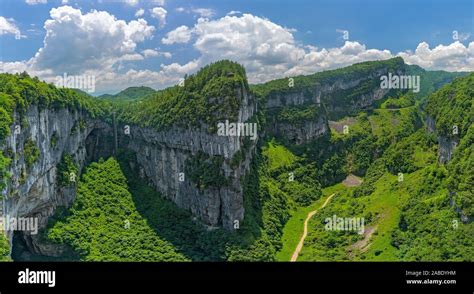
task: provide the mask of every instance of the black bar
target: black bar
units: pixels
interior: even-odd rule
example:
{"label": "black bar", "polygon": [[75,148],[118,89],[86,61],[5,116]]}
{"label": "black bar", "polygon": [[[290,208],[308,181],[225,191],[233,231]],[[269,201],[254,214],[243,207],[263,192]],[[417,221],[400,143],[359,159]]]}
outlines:
{"label": "black bar", "polygon": [[[168,282],[172,285],[182,285],[179,281],[192,281],[188,284],[199,286],[213,285],[205,282],[220,280],[228,281],[232,287],[240,287],[238,281],[275,281],[274,286],[280,285],[286,281],[316,281],[318,286],[337,288],[344,287],[369,290],[382,287],[387,290],[399,289],[404,293],[412,290],[418,293],[424,290],[431,293],[435,290],[444,290],[450,293],[459,293],[453,289],[467,289],[469,294],[474,292],[474,276],[473,263],[458,263],[454,262],[438,263],[419,262],[415,263],[381,262],[356,262],[278,263],[121,263],[71,262],[51,263],[11,262],[9,263],[0,263],[0,294],[19,293],[22,289],[27,293],[33,293],[37,290],[44,290],[48,293],[64,293],[64,290],[73,289],[94,290],[97,284],[112,289],[124,289],[130,286],[134,287],[138,284],[142,287],[153,287]],[[54,288],[50,288],[46,285],[27,285],[18,283],[18,272],[27,269],[41,271],[53,270],[56,272],[56,284]],[[421,271],[456,271],[455,275],[431,276],[431,279],[457,280],[455,285],[407,285],[406,279],[416,279],[416,277],[406,275],[407,271],[414,272]],[[322,293],[318,291],[310,291],[314,293]],[[421,279],[428,277],[417,277]]]}

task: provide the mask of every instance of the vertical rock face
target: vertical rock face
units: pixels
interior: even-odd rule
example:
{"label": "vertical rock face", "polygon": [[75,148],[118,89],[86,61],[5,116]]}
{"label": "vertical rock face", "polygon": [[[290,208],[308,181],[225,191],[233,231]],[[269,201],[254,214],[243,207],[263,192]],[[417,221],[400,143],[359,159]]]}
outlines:
{"label": "vertical rock face", "polygon": [[[242,222],[244,215],[242,180],[248,169],[256,142],[248,139],[249,145],[244,149],[245,136],[220,136],[216,133],[208,133],[206,125],[200,127],[194,128],[171,127],[169,130],[157,131],[153,129],[131,126],[129,136],[122,135],[121,141],[125,148],[134,151],[140,176],[149,180],[152,185],[167,198],[171,200],[180,207],[187,209],[209,226],[221,226],[231,230],[237,222]],[[222,164],[218,167],[228,181],[227,185],[202,188],[190,178],[186,172],[189,168],[189,160],[198,154],[204,154],[208,156],[218,156],[223,158]],[[256,102],[242,87],[235,91],[240,105],[237,123],[247,122],[253,115],[256,109]],[[231,165],[233,158],[238,154],[243,155]]]}
{"label": "vertical rock face", "polygon": [[454,150],[458,144],[458,140],[455,139],[442,136],[438,136],[438,142],[439,146],[438,151],[438,162],[443,164],[446,163],[451,160],[454,152]]}
{"label": "vertical rock face", "polygon": [[[59,187],[57,183],[57,166],[64,154],[70,154],[81,168],[86,160],[86,139],[94,128],[98,128],[101,122],[89,120],[86,115],[76,112],[72,112],[67,109],[40,109],[36,106],[30,106],[27,111],[25,116],[22,120],[18,114],[14,114],[14,122],[11,133],[1,146],[2,150],[14,154],[10,170],[11,176],[3,193],[3,212],[5,216],[20,218],[30,217],[38,219],[39,229],[47,225],[48,217],[52,215],[58,206],[69,206],[75,198],[75,187]],[[42,247],[33,240],[26,241],[41,253]],[[12,238],[12,231],[7,232],[10,241]],[[17,128],[21,125],[21,121],[26,122],[23,127]],[[37,237],[25,234],[29,239]]]}
{"label": "vertical rock face", "polygon": [[298,145],[303,144],[321,136],[327,133],[329,129],[328,126],[328,120],[326,116],[321,116],[310,120],[306,120],[297,124],[286,122],[279,121],[278,119],[272,119],[270,124],[268,124],[267,131],[271,134],[283,137],[291,143]]}
{"label": "vertical rock face", "polygon": [[[271,93],[266,99],[266,108],[269,114],[268,132],[275,135],[282,134],[294,144],[302,144],[327,133],[329,129],[328,124],[328,115],[342,116],[356,110],[359,110],[370,106],[376,101],[382,98],[389,93],[390,89],[382,89],[379,85],[381,75],[388,75],[389,69],[383,68],[357,78],[349,78],[342,75],[335,80],[321,83],[316,81],[314,86],[310,86],[305,89],[284,91],[277,93]],[[317,107],[317,115],[307,119],[299,120],[297,124],[290,122],[281,120],[279,117],[280,111],[285,108],[290,110],[304,107],[314,106]],[[405,72],[401,69],[390,72],[395,75],[401,75]],[[348,99],[345,97],[353,93],[360,93]]]}
{"label": "vertical rock face", "polygon": [[[375,101],[382,98],[390,90],[380,88],[380,77],[390,73],[393,75],[404,75],[406,71],[402,68],[392,71],[387,68],[382,68],[355,78],[347,77],[342,75],[332,80],[319,82],[315,82],[314,86],[309,86],[305,89],[301,90],[293,90],[290,88],[283,92],[270,94],[267,98],[266,107],[269,109],[286,106],[294,106],[308,104],[314,104],[323,103],[330,113],[338,110],[357,109],[363,108],[369,106]],[[374,85],[363,90],[345,105],[339,105],[335,96],[345,91],[349,92],[356,89],[358,86],[362,86],[364,82],[370,82]]]}
{"label": "vertical rock face", "polygon": [[[446,163],[451,160],[455,149],[459,143],[459,139],[455,138],[443,136],[438,134],[437,138],[438,140],[438,162],[442,164]],[[426,118],[426,123],[427,131],[431,133],[436,133],[436,123],[435,119],[428,115]]]}
{"label": "vertical rock face", "polygon": [[[131,125],[129,135],[120,130],[124,125],[119,126],[119,148],[131,151],[134,155],[131,163],[140,176],[148,180],[156,190],[179,206],[190,211],[203,222],[211,227],[220,226],[231,229],[244,219],[243,192],[243,178],[247,174],[257,141],[247,137],[209,133],[217,126],[208,126],[201,122],[201,126],[185,127],[176,125],[160,130]],[[70,154],[81,170],[86,162],[112,155],[114,128],[103,121],[90,118],[84,113],[67,109],[41,109],[34,105],[29,107],[24,118],[15,113],[11,134],[0,145],[1,150],[14,156],[10,170],[12,176],[3,192],[3,213],[13,217],[38,217],[40,227],[44,227],[58,206],[70,206],[75,197],[75,187],[59,187],[57,177],[57,167],[64,155]],[[287,91],[272,94],[267,98],[265,107],[268,113],[277,114],[268,120],[266,132],[281,134],[296,144],[302,144],[328,132],[328,113],[343,113],[347,110],[365,108],[382,97],[389,91],[374,87],[366,87],[348,100],[344,100],[346,94],[387,73],[385,69],[355,78],[342,76],[323,83],[317,83],[303,90]],[[247,86],[235,87],[235,98],[238,105],[238,113],[232,113],[234,119],[231,123],[250,123],[257,111],[256,100],[247,90]],[[226,180],[206,183],[198,182],[188,171],[194,168],[191,163],[196,162],[196,158],[202,159],[207,167],[211,166],[218,176]],[[48,255],[60,255],[63,249],[42,244],[35,236],[24,236],[29,248],[41,254]],[[296,111],[296,115],[287,120],[277,116],[283,110]],[[15,132],[14,126],[24,124],[19,133]],[[28,155],[26,149],[39,151]],[[220,97],[212,97],[213,102],[219,102]],[[307,106],[311,108],[310,116],[306,111]],[[9,232],[10,241],[13,235]]]}

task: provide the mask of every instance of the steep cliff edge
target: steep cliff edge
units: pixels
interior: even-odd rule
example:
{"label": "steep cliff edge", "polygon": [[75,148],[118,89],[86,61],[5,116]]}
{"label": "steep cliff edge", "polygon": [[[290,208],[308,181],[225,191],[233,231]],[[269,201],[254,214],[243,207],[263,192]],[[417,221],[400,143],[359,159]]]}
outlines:
{"label": "steep cliff edge", "polygon": [[426,122],[428,132],[436,133],[438,140],[438,162],[442,164],[446,165],[449,175],[448,186],[450,193],[451,204],[460,215],[462,222],[470,222],[474,215],[472,207],[474,202],[474,190],[472,189],[474,158],[473,159],[474,148],[473,141],[474,135],[472,123],[474,116],[474,73],[465,77],[459,78],[429,96],[426,106],[427,117]]}
{"label": "steep cliff edge", "polygon": [[426,127],[428,132],[431,133],[437,134],[438,146],[438,162],[442,164],[448,163],[452,159],[454,151],[456,147],[459,143],[459,138],[455,136],[441,134],[436,131],[436,122],[434,118],[427,114],[426,119]]}
{"label": "steep cliff edge", "polygon": [[[242,179],[248,170],[257,141],[257,127],[254,117],[256,110],[256,102],[249,90],[244,69],[238,64],[227,61],[221,61],[203,68],[194,75],[187,77],[181,85],[169,89],[128,107],[119,109],[120,130],[120,147],[133,152],[131,161],[140,176],[147,179],[159,192],[182,208],[188,209],[203,222],[211,227],[222,226],[227,229],[237,229],[244,217]],[[228,125],[242,128],[243,132],[223,132],[222,127]],[[252,134],[244,132],[251,129],[256,132]]]}
{"label": "steep cliff edge", "polygon": [[396,94],[397,90],[387,89],[380,87],[380,77],[386,75],[404,75],[408,69],[401,58],[395,58],[383,61],[359,63],[345,68],[318,73],[311,75],[275,80],[261,85],[257,85],[253,88],[266,110],[267,116],[267,130],[270,134],[286,138],[291,143],[302,144],[327,133],[329,129],[328,124],[328,119],[336,119],[348,115],[355,114],[362,109],[369,108],[377,101],[391,94]]}
{"label": "steep cliff edge", "polygon": [[[175,125],[159,131],[153,128],[134,125],[129,126],[122,124],[121,129],[129,127],[129,133],[122,132],[120,136],[120,146],[125,149],[133,151],[132,162],[137,164],[136,169],[141,177],[147,178],[152,185],[167,198],[171,200],[180,207],[189,210],[207,225],[214,226],[222,226],[228,229],[233,229],[238,226],[244,217],[242,180],[249,168],[256,142],[247,136],[220,135],[208,131],[211,126],[204,124],[198,127],[183,127]],[[234,92],[240,106],[238,110],[236,124],[245,123],[252,123],[248,120],[254,115],[255,106],[253,98],[245,88],[237,87]]]}
{"label": "steep cliff edge", "polygon": [[[29,123],[18,132],[13,131],[6,139],[2,150],[15,155],[12,161],[10,171],[10,179],[3,191],[4,199],[4,214],[10,217],[19,218],[37,218],[39,228],[45,227],[49,218],[58,206],[69,207],[75,198],[75,186],[74,181],[79,178],[80,172],[86,161],[86,140],[94,129],[109,127],[100,121],[92,119],[83,113],[66,109],[53,110],[49,109],[39,109],[37,105],[32,105],[27,109],[25,119]],[[58,165],[66,154],[70,156],[78,167],[78,173],[69,175],[71,179],[70,185],[62,186],[58,180]],[[43,248],[40,243],[33,239],[37,238],[28,232],[24,232],[24,237],[27,243],[37,252],[43,254],[52,254],[51,247]],[[16,112],[14,118],[14,126],[21,126],[20,117]],[[7,231],[8,238],[12,240],[12,231]]]}
{"label": "steep cliff edge", "polygon": [[[2,130],[0,145],[0,156],[9,163],[1,167],[2,208],[1,212],[5,222],[14,219],[17,224],[23,219],[32,219],[35,227],[28,230],[21,230],[15,229],[6,231],[7,238],[12,242],[14,232],[18,232],[32,250],[41,254],[60,254],[60,249],[39,242],[37,231],[46,226],[48,219],[59,206],[69,206],[75,198],[74,180],[80,176],[80,172],[86,160],[86,139],[94,129],[108,126],[96,118],[99,112],[90,99],[85,97],[75,95],[72,91],[65,89],[57,89],[53,86],[43,83],[24,74],[20,75],[8,75],[4,74],[0,76],[2,84],[0,88],[0,108],[2,116],[2,123],[7,123]],[[76,173],[70,175],[72,182],[67,185],[61,185],[58,180],[60,174],[58,167],[65,155],[69,156],[77,167]]]}

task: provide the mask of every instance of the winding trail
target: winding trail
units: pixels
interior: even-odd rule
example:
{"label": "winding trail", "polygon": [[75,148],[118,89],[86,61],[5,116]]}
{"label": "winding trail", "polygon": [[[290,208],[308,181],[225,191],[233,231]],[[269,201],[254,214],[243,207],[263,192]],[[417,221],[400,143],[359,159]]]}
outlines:
{"label": "winding trail", "polygon": [[333,194],[328,197],[325,201],[321,207],[313,211],[309,212],[305,220],[304,225],[304,231],[302,236],[291,258],[291,262],[295,262],[297,259],[301,251],[306,237],[308,232],[308,223],[312,216],[314,216],[318,210],[324,208],[335,194],[334,192]]}

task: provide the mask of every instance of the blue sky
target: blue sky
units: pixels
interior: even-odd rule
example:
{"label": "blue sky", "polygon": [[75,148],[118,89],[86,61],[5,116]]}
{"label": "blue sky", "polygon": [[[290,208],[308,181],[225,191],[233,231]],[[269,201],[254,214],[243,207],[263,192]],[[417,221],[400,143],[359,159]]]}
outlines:
{"label": "blue sky", "polygon": [[[2,71],[11,72],[26,70],[46,80],[50,80],[64,72],[71,74],[97,74],[98,92],[115,92],[126,86],[145,85],[160,88],[174,84],[186,73],[191,73],[209,62],[222,58],[232,59],[245,65],[251,82],[260,82],[274,78],[314,72],[339,67],[366,60],[384,59],[399,55],[408,63],[417,64],[428,69],[442,69],[451,71],[474,70],[474,46],[472,35],[474,24],[473,0],[383,0],[343,1],[339,0],[287,1],[254,0],[244,1],[216,0],[212,1],[144,0],[87,1],[77,0],[2,0],[0,7],[0,58]],[[349,31],[349,38],[344,40],[342,30]],[[104,17],[108,19],[99,25],[93,24]],[[93,15],[92,10],[105,13]]]}

